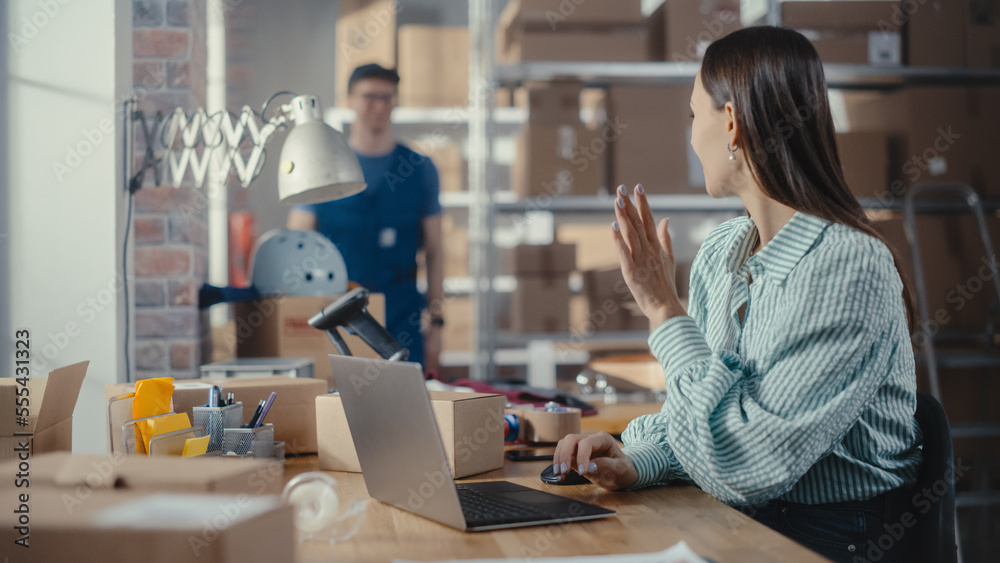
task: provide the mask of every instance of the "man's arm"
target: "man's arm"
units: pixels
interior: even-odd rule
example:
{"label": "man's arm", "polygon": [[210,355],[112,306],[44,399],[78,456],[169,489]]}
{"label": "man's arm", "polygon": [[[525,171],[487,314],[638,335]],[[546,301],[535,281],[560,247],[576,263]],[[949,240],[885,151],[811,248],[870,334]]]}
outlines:
{"label": "man's arm", "polygon": [[[424,217],[422,221],[424,248],[427,274],[427,294],[428,310],[432,318],[443,317],[443,265],[444,261],[441,226],[441,214],[437,214]],[[425,338],[425,368],[429,371],[439,372],[439,357],[441,350],[441,326],[431,323]]]}
{"label": "man's arm", "polygon": [[306,231],[315,229],[316,225],[316,215],[311,212],[296,208],[292,208],[289,213],[288,217],[287,226],[288,229]]}

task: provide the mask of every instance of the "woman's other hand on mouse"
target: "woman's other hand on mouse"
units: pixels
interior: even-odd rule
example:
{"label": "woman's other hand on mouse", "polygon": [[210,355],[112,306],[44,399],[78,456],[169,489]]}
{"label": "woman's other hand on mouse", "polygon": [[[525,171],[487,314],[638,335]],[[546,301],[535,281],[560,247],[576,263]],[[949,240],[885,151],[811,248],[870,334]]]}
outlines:
{"label": "woman's other hand on mouse", "polygon": [[609,490],[615,490],[632,486],[638,479],[638,474],[632,461],[623,452],[613,437],[604,431],[594,435],[570,434],[558,442],[553,458],[553,470],[556,475],[564,475],[571,470],[575,470],[595,484]]}

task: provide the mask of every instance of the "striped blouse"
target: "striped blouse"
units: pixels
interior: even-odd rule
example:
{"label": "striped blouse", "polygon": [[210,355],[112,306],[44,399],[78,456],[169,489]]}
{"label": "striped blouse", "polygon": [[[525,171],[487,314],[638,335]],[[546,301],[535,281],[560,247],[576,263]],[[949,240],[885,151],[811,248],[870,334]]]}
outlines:
{"label": "striped blouse", "polygon": [[772,499],[811,504],[864,500],[914,482],[921,459],[920,431],[915,420],[915,369],[900,281],[891,253],[880,241],[851,228],[798,212],[760,252],[750,255],[759,237],[750,217],[734,218],[715,229],[704,243],[692,266],[688,315],[670,318],[650,334],[649,346],[666,373],[666,399],[660,413],[634,419],[622,435],[626,452],[640,476],[633,488],[679,480],[694,483],[713,496],[731,505],[755,504]]}

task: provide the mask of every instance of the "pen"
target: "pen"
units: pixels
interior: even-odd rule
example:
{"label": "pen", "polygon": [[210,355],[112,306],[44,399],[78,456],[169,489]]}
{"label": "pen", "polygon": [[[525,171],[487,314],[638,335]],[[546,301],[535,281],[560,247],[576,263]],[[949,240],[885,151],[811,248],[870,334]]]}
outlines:
{"label": "pen", "polygon": [[234,404],[235,400],[235,397],[234,392],[230,392],[227,394],[226,405],[226,406],[230,406]]}
{"label": "pen", "polygon": [[258,406],[250,420],[243,428],[255,428],[255,425],[258,418],[259,417],[265,403],[265,400],[260,400]]}
{"label": "pen", "polygon": [[271,392],[267,400],[262,409],[259,417],[256,421],[256,423],[251,427],[255,429],[258,428],[262,425],[264,419],[272,405],[275,398],[276,398],[276,392]]}

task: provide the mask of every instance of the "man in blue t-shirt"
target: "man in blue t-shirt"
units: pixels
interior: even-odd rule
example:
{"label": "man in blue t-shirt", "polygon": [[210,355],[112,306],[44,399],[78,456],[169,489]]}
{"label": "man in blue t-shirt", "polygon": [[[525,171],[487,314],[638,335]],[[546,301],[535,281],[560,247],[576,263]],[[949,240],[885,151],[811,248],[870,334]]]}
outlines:
{"label": "man in blue t-shirt", "polygon": [[[439,355],[441,350],[443,259],[438,174],[431,160],[396,142],[391,127],[391,113],[395,106],[399,80],[397,72],[372,63],[355,68],[348,85],[348,103],[357,115],[350,129],[349,142],[357,154],[368,188],[352,197],[319,204],[294,207],[289,214],[288,228],[299,230],[317,230],[333,242],[344,257],[350,279],[373,292],[384,293],[386,300],[386,327],[399,343],[410,350],[410,361],[421,362],[427,372],[439,372]],[[427,280],[426,301],[417,288],[417,254],[422,248],[425,256]],[[421,331],[423,309],[427,306],[431,313],[427,330]]]}

